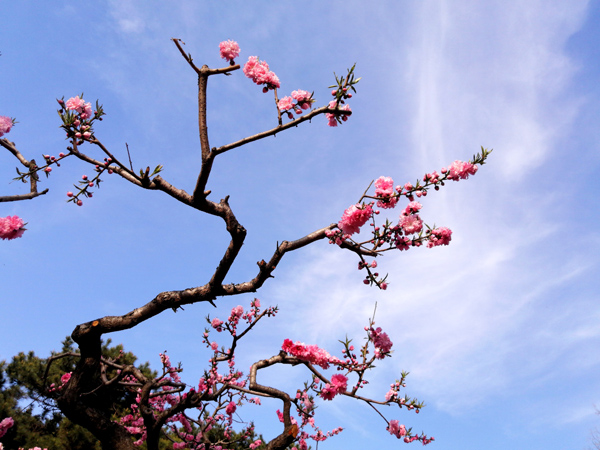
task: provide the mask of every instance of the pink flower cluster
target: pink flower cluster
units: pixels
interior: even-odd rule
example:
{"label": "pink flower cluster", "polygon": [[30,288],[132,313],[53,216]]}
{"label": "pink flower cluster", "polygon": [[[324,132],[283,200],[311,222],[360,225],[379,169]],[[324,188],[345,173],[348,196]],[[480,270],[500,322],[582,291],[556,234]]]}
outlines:
{"label": "pink flower cluster", "polygon": [[375,349],[375,355],[377,359],[383,359],[387,356],[389,356],[393,344],[388,335],[379,327],[375,329],[371,326],[369,329],[369,337],[373,342]]}
{"label": "pink flower cluster", "polygon": [[240,52],[240,48],[237,42],[232,40],[222,41],[219,45],[220,53],[221,58],[233,62],[234,59],[239,56]]}
{"label": "pink flower cluster", "polygon": [[[328,125],[332,127],[338,127],[338,118],[339,114],[331,113],[326,113],[325,116],[328,121]],[[329,104],[329,109],[334,110],[339,110],[351,112],[351,107],[347,104],[340,108],[339,109],[336,100],[332,100]],[[348,115],[344,114],[340,116],[342,121],[348,121]]]}
{"label": "pink flower cluster", "polygon": [[[59,113],[63,119],[63,125],[61,126],[67,133],[67,137],[88,140],[93,136],[92,124],[95,119],[102,120],[101,117],[104,114],[100,106],[98,106],[98,111],[93,111],[90,103],[77,96],[69,99],[65,102],[62,99],[57,101],[61,107]],[[73,112],[66,115],[65,112]]]}
{"label": "pink flower cluster", "polygon": [[386,430],[391,434],[395,436],[399,439],[403,439],[405,443],[408,443],[419,440],[424,446],[428,444],[435,440],[433,436],[428,438],[425,434],[420,435],[411,436],[403,424],[399,424],[399,420],[391,420]]}
{"label": "pink flower cluster", "polygon": [[448,228],[444,227],[440,227],[431,231],[428,241],[427,246],[429,248],[442,245],[448,245],[451,240],[452,231]]}
{"label": "pink flower cluster", "polygon": [[[448,170],[448,174],[447,178],[451,180],[458,181],[461,179],[468,179],[469,175],[473,175],[478,171],[478,166],[469,162],[465,162],[457,160],[451,164]],[[442,173],[446,173],[446,169],[442,169]]]}
{"label": "pink flower cluster", "polygon": [[79,96],[73,97],[66,101],[66,107],[68,110],[75,111],[80,115],[81,120],[87,120],[91,118],[93,114],[91,103],[87,103],[81,98]]}
{"label": "pink flower cluster", "polygon": [[213,318],[215,319],[212,319],[211,324],[212,327],[219,332],[223,331],[222,330],[222,326],[224,322],[217,318]]}
{"label": "pink flower cluster", "polygon": [[229,402],[226,408],[226,414],[231,415],[236,411],[237,407],[236,403],[232,401],[230,402]]}
{"label": "pink flower cluster", "polygon": [[377,206],[386,209],[395,207],[398,200],[398,196],[393,195],[395,194],[393,183],[393,179],[390,177],[381,176],[374,182],[375,188],[375,196],[381,198],[377,202]]}
{"label": "pink flower cluster", "polygon": [[394,435],[399,438],[404,437],[406,434],[406,430],[405,425],[401,424],[400,425],[398,420],[391,420],[387,429],[390,433],[390,434]]}
{"label": "pink flower cluster", "polygon": [[243,73],[257,85],[265,85],[262,92],[266,92],[270,89],[275,89],[280,87],[280,83],[279,79],[274,72],[270,71],[269,66],[265,61],[259,61],[258,56],[250,56],[243,68]]}
{"label": "pink flower cluster", "polygon": [[10,428],[14,425],[14,421],[12,417],[8,417],[0,421],[0,438],[4,436],[7,432],[9,428]]}
{"label": "pink flower cluster", "polygon": [[49,387],[49,391],[52,392],[63,389],[63,388],[68,382],[71,378],[73,372],[69,372],[64,374],[61,376],[61,384],[57,387],[55,383],[52,383]]}
{"label": "pink flower cluster", "polygon": [[250,444],[249,447],[252,450],[253,450],[262,445],[262,441],[259,439]]}
{"label": "pink flower cluster", "polygon": [[[429,248],[450,244],[452,231],[445,227],[424,230],[425,225],[418,213],[423,206],[414,199],[426,196],[431,187],[438,191],[447,179],[456,181],[467,178],[477,172],[478,164],[484,164],[490,152],[482,147],[482,152],[473,157],[473,162],[454,161],[449,167],[441,170],[442,176],[436,171],[425,174],[422,180],[417,180],[416,185],[408,182],[403,186],[395,186],[392,177],[381,176],[374,181],[375,192],[373,198],[366,194],[360,199],[369,198],[375,199],[377,207],[388,209],[394,208],[401,197],[406,197],[410,202],[401,214],[397,224],[393,224],[388,220],[381,226],[376,225],[375,217],[381,211],[372,209],[375,201],[367,205],[363,202],[353,205],[346,209],[337,225],[337,229],[327,230],[325,234],[331,243],[341,245],[345,242],[351,246],[374,254],[394,249],[402,251],[425,244]],[[371,267],[361,255],[360,269],[366,269],[367,274],[363,282],[367,285],[375,284],[382,290],[388,288],[387,277],[379,278],[379,274],[371,271]],[[360,227],[367,223],[372,218],[372,238],[360,243],[352,241],[351,236],[360,231]],[[338,88],[333,94],[340,93]],[[333,101],[329,107],[335,106]]]}
{"label": "pink flower cluster", "polygon": [[0,218],[0,238],[4,240],[10,240],[14,239],[19,238],[24,234],[25,228],[24,229],[25,224],[21,218],[17,216],[8,216],[5,218]]}
{"label": "pink flower cluster", "polygon": [[13,122],[11,118],[4,116],[0,116],[0,137],[9,132],[10,132],[11,129],[13,125]]}
{"label": "pink flower cluster", "polygon": [[331,377],[331,383],[327,383],[325,387],[321,391],[320,396],[325,400],[331,400],[338,394],[345,392],[347,388],[347,384],[348,380],[347,377],[341,374],[336,374]]}
{"label": "pink flower cluster", "polygon": [[[278,101],[278,109],[282,112],[287,112],[288,118],[290,119],[294,118],[291,112],[293,110],[297,114],[302,114],[303,110],[309,109],[314,101],[312,98],[312,94],[307,91],[301,90],[296,90],[291,93],[291,97],[289,96],[284,97]],[[296,103],[293,103],[295,99]]]}
{"label": "pink flower cluster", "polygon": [[361,205],[356,203],[345,210],[340,221],[338,222],[338,226],[343,233],[347,235],[351,235],[359,232],[361,227],[369,220],[373,213],[371,204]]}
{"label": "pink flower cluster", "polygon": [[411,234],[420,233],[423,228],[423,222],[419,215],[415,213],[423,207],[420,203],[414,201],[409,203],[403,212],[400,217],[399,225],[403,230],[406,235]]}
{"label": "pink flower cluster", "polygon": [[341,361],[337,358],[332,356],[326,351],[315,345],[307,345],[298,341],[294,343],[289,339],[285,339],[282,346],[282,350],[301,360],[306,361],[319,366],[325,369],[329,368],[330,363],[337,363]]}

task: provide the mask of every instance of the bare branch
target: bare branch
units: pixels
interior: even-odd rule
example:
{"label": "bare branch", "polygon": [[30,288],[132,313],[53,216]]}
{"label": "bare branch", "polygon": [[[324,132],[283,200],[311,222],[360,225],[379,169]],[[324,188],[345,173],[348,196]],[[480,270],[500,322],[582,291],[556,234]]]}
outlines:
{"label": "bare branch", "polygon": [[246,144],[269,136],[273,136],[280,132],[296,126],[306,121],[310,121],[315,116],[326,113],[332,113],[349,116],[353,112],[339,109],[335,110],[330,109],[328,106],[324,106],[307,113],[307,114],[295,119],[287,124],[278,126],[270,130],[250,136],[229,144],[217,148],[213,148],[211,151],[217,155]]}
{"label": "bare branch", "polygon": [[37,166],[35,160],[28,161],[19,151],[16,147],[15,144],[7,139],[0,139],[0,145],[8,150],[20,161],[22,165],[29,169],[28,175],[30,182],[30,191],[28,194],[24,194],[8,196],[0,196],[0,202],[9,202],[27,200],[35,198],[41,195],[44,195],[50,190],[46,189],[41,192],[38,192],[37,187],[37,182],[39,178],[36,172]]}

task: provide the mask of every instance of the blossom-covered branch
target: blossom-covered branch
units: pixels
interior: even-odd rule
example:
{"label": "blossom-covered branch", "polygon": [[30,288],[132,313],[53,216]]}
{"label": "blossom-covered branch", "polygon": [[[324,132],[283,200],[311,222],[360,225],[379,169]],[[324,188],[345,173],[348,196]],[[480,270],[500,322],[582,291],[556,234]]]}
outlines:
{"label": "blossom-covered branch", "polygon": [[[373,194],[367,189],[358,202],[347,209],[338,223],[323,226],[297,240],[278,242],[269,258],[260,261],[254,278],[236,283],[224,283],[244,243],[247,232],[234,213],[227,194],[220,201],[210,200],[209,179],[218,156],[228,151],[284,131],[324,114],[328,125],[333,127],[346,122],[352,113],[348,102],[356,91],[355,65],[343,76],[336,76],[328,105],[313,109],[315,92],[296,88],[290,96],[278,97],[281,81],[264,60],[252,55],[242,67],[234,61],[241,55],[239,45],[231,40],[220,42],[219,53],[228,65],[217,69],[196,65],[180,40],[173,39],[175,46],[198,77],[198,120],[201,162],[192,193],[175,186],[161,176],[163,165],[134,170],[129,145],[125,145],[129,162],[103,144],[95,129],[105,114],[102,105],[84,101],[83,94],[58,100],[61,125],[68,141],[67,151],[57,156],[44,155],[46,166],[39,167],[26,161],[11,143],[4,144],[29,170],[19,174],[22,180],[36,180],[41,170],[47,175],[67,157],[93,166],[93,173],[84,173],[67,195],[68,201],[82,207],[84,199],[92,198],[107,176],[116,175],[141,188],[162,191],[182,204],[221,219],[230,237],[215,270],[195,287],[161,292],[150,301],[122,315],[106,316],[80,324],[72,331],[72,338],[79,346],[77,365],[47,389],[47,394],[67,417],[91,431],[106,448],[129,450],[145,442],[149,450],[158,449],[161,436],[171,441],[173,448],[214,449],[239,441],[247,443],[250,448],[284,449],[290,445],[306,450],[310,439],[319,442],[343,431],[339,427],[324,433],[315,423],[316,400],[330,401],[341,395],[363,401],[376,410],[385,421],[388,432],[408,442],[416,440],[426,444],[433,440],[383,416],[376,405],[396,404],[401,408],[418,411],[424,404],[399,393],[405,386],[406,373],[393,383],[385,399],[372,399],[360,394],[376,361],[391,356],[392,343],[388,335],[371,320],[366,328],[366,343],[357,351],[349,340],[343,342],[342,356],[338,358],[317,346],[285,339],[278,354],[255,361],[247,375],[234,366],[240,340],[248,335],[260,319],[276,315],[277,308],[260,309],[260,300],[254,299],[248,312],[241,306],[234,307],[226,320],[209,317],[202,341],[213,355],[197,386],[189,387],[180,378],[181,366],[174,367],[166,353],[161,354],[162,373],[150,375],[137,367],[103,355],[102,335],[132,328],[166,311],[180,309],[185,305],[206,301],[215,307],[216,298],[255,292],[271,277],[285,254],[326,238],[359,256],[359,269],[367,271],[364,282],[386,289],[388,281],[376,272],[377,262],[365,260],[393,249],[405,250],[410,247],[447,245],[452,237],[449,228],[425,226],[419,215],[422,205],[414,199],[426,196],[432,186],[436,191],[448,180],[464,179],[474,174],[490,153],[485,149],[470,162],[456,161],[446,169],[426,175],[422,181],[395,187],[392,178],[381,177],[375,181]],[[210,147],[207,123],[207,79],[214,75],[229,75],[238,69],[264,92],[273,96],[277,125],[273,128],[219,147]],[[283,405],[276,416],[283,425],[278,435],[267,442],[254,438],[254,424],[247,422],[239,433],[233,429],[234,416],[242,404],[259,402],[264,397],[279,399]],[[293,394],[259,383],[258,371],[274,365],[301,366],[308,370],[310,379]],[[106,394],[126,393],[135,397],[129,413],[115,420]],[[374,220],[381,210],[394,208],[404,197],[409,201],[397,223],[388,221],[378,226]],[[10,217],[0,220],[0,237],[22,234],[24,224]],[[209,336],[225,331],[232,337],[228,346],[221,346]],[[371,236],[364,240],[353,238],[367,222],[371,227]],[[216,441],[210,437],[210,431],[219,428],[224,435]],[[10,126],[0,120],[0,132],[9,132]],[[328,375],[329,368],[335,368],[337,373]]]}

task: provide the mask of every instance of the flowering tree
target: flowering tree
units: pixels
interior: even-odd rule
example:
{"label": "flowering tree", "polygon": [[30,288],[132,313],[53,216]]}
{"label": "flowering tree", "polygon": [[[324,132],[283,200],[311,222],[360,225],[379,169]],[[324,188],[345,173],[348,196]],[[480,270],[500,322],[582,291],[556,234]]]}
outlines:
{"label": "flowering tree", "polygon": [[[38,166],[34,160],[27,161],[13,142],[0,138],[0,144],[17,158],[25,170],[17,169],[17,179],[30,184],[30,194],[0,197],[0,201],[30,200],[47,192],[36,190],[40,172],[48,176],[65,158],[75,158],[93,167],[93,175],[84,175],[73,192],[67,192],[68,201],[81,207],[108,174],[114,174],[143,189],[161,191],[186,206],[221,219],[231,239],[210,279],[200,286],[182,290],[161,292],[148,302],[123,315],[104,317],[78,325],[70,335],[80,349],[51,356],[47,361],[48,369],[61,358],[78,358],[75,368],[44,388],[46,397],[72,421],[90,430],[106,449],[130,449],[145,442],[148,449],[158,449],[159,438],[171,440],[173,448],[211,449],[230,448],[244,439],[250,448],[283,449],[290,446],[306,449],[310,440],[319,442],[339,433],[343,429],[321,430],[314,419],[317,400],[330,401],[339,396],[347,396],[366,403],[377,410],[377,405],[395,404],[401,409],[419,411],[423,403],[404,394],[406,372],[393,382],[384,398],[374,399],[360,395],[375,362],[391,356],[393,345],[388,335],[376,326],[374,316],[365,328],[365,343],[357,348],[347,339],[343,341],[340,356],[334,356],[319,347],[285,338],[279,353],[255,362],[246,375],[235,367],[236,345],[261,321],[277,315],[277,307],[263,307],[257,298],[246,308],[237,305],[226,317],[208,317],[203,341],[213,355],[197,386],[187,386],[180,378],[181,367],[173,366],[167,354],[160,354],[162,366],[157,377],[120,358],[103,354],[102,336],[134,327],[155,316],[189,304],[205,302],[214,306],[217,298],[255,292],[268,280],[286,253],[297,250],[323,239],[358,256],[358,270],[364,270],[364,283],[385,290],[390,282],[377,271],[376,257],[386,251],[403,251],[424,245],[429,248],[450,244],[452,232],[448,228],[427,226],[420,217],[422,205],[418,200],[445,185],[448,180],[456,181],[473,176],[490,152],[484,149],[469,162],[455,161],[447,167],[427,174],[415,183],[395,185],[391,177],[383,176],[372,182],[356,203],[347,208],[338,222],[321,227],[298,239],[279,243],[270,258],[259,261],[256,275],[251,279],[233,284],[223,283],[244,242],[247,232],[235,215],[227,196],[219,201],[210,200],[209,182],[212,168],[219,156],[247,144],[280,133],[324,114],[327,125],[335,127],[348,120],[352,113],[348,103],[356,91],[357,78],[352,67],[331,86],[331,100],[321,107],[315,107],[314,93],[299,89],[279,98],[280,81],[267,63],[254,56],[249,57],[242,70],[248,78],[274,96],[277,125],[273,128],[219,147],[210,147],[207,126],[206,92],[209,77],[234,73],[243,67],[235,62],[241,50],[234,40],[220,43],[220,55],[228,64],[221,68],[198,67],[177,38],[173,43],[198,77],[198,122],[202,161],[193,192],[189,193],[171,184],[160,175],[163,166],[138,170],[113,154],[102,142],[94,127],[105,115],[101,104],[92,105],[79,96],[58,100],[62,127],[69,142],[66,152],[56,156],[44,155],[44,165]],[[267,443],[255,438],[254,424],[250,423],[240,430],[233,430],[233,416],[244,403],[260,404],[262,398],[272,398],[282,402],[277,414],[281,425],[279,434]],[[309,380],[292,393],[261,383],[259,371],[273,365],[304,366]],[[434,438],[413,431],[395,419],[389,420],[380,413],[388,433],[407,442],[430,443]],[[0,218],[0,238],[14,239],[23,236],[24,222],[18,216]],[[127,414],[114,415],[111,403],[115,392],[127,392],[135,397]],[[398,206],[405,198],[407,202],[398,219],[378,220],[378,216]],[[0,116],[0,136],[9,132],[15,120]],[[216,438],[209,432],[216,427],[224,431]],[[215,334],[227,338],[214,339]]]}

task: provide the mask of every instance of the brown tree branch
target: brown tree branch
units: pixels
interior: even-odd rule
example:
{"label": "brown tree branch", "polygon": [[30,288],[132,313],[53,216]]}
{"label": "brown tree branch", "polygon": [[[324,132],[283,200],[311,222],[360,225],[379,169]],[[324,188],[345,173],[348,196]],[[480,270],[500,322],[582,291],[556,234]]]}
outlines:
{"label": "brown tree branch", "polygon": [[35,198],[41,195],[45,195],[49,190],[48,189],[38,192],[37,187],[37,182],[39,178],[35,170],[37,167],[35,160],[28,161],[20,152],[16,147],[14,143],[5,138],[6,139],[0,139],[0,146],[4,147],[18,159],[24,167],[25,167],[29,170],[30,192],[26,194],[13,195],[7,196],[0,196],[0,202],[9,202],[27,200]]}
{"label": "brown tree branch", "polygon": [[[279,245],[268,263],[261,261],[259,265],[259,272],[252,280],[238,284],[216,285],[209,283],[201,286],[178,291],[166,291],[159,294],[152,300],[143,306],[135,309],[122,316],[108,316],[89,322],[78,325],[73,332],[72,337],[76,343],[85,342],[86,336],[98,335],[98,340],[102,334],[110,333],[129,329],[159,314],[168,309],[176,309],[184,305],[205,301],[212,301],[218,296],[228,296],[257,291],[272,274],[285,253],[301,248],[326,237],[325,232],[333,226],[328,226],[307,235],[295,241],[284,241]],[[217,277],[218,267],[212,279]],[[233,260],[226,263],[230,266]]]}
{"label": "brown tree branch", "polygon": [[217,155],[252,142],[262,139],[269,136],[274,136],[278,133],[296,126],[306,121],[310,121],[315,116],[326,113],[330,113],[349,116],[353,112],[339,109],[334,110],[329,108],[328,106],[324,106],[311,111],[305,115],[298,117],[284,125],[280,125],[270,130],[265,131],[252,136],[247,137],[237,141],[217,148],[213,148],[211,151]]}

